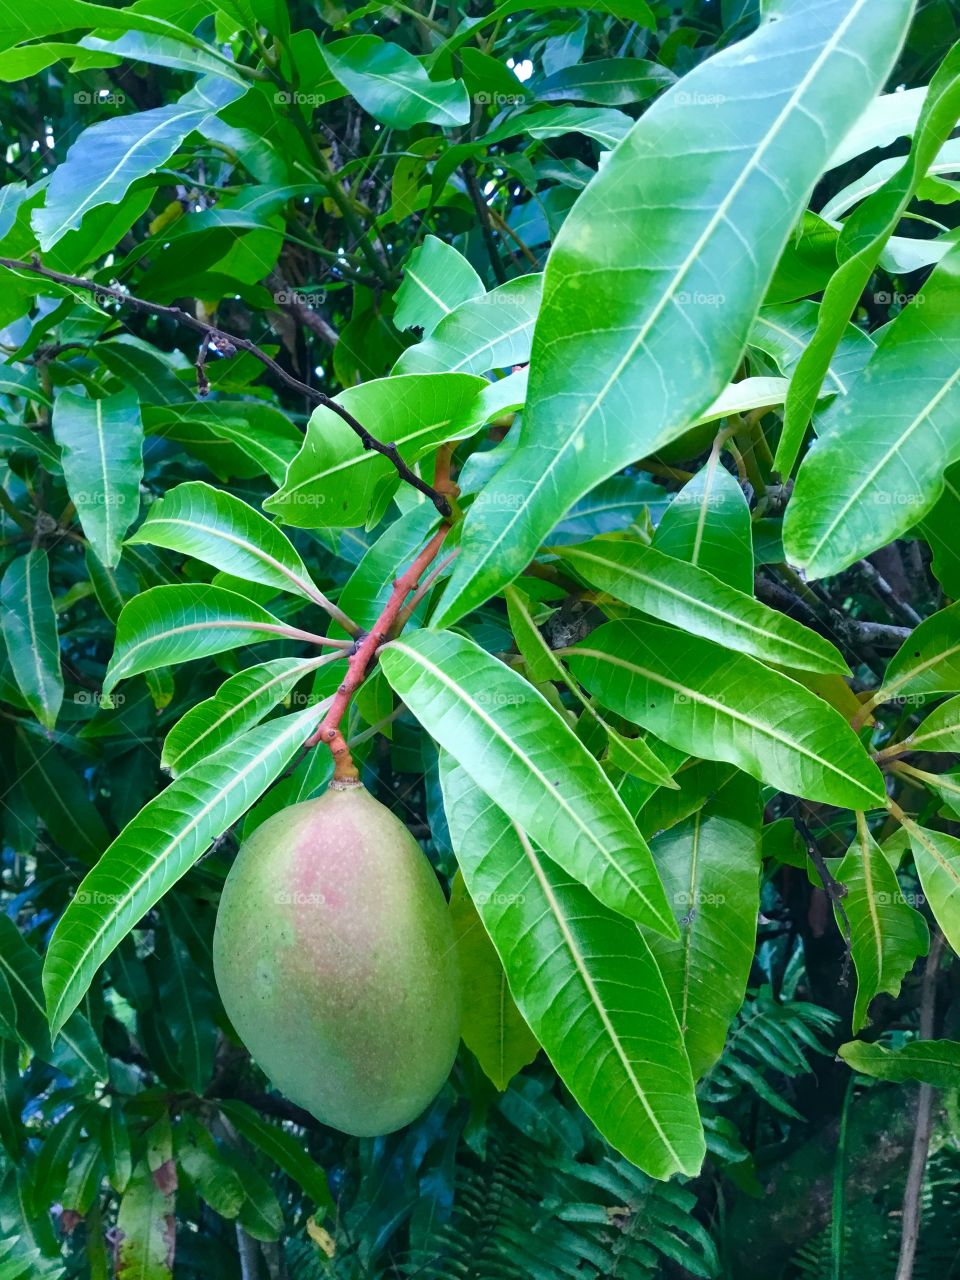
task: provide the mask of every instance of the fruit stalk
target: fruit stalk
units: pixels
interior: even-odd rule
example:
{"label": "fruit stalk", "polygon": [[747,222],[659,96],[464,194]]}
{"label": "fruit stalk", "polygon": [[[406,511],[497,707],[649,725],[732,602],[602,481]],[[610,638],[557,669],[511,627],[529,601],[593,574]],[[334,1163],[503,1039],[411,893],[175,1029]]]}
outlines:
{"label": "fruit stalk", "polygon": [[380,646],[388,640],[405,601],[410,593],[417,590],[421,576],[437,556],[451,526],[444,522],[406,570],[394,581],[391,595],[372,629],[356,642],[348,658],[347,673],[335,696],[325,717],[305,745],[310,748],[323,740],[333,755],[335,765],[334,780],[358,779],[359,775],[340,727],[351,698],[363,680]]}

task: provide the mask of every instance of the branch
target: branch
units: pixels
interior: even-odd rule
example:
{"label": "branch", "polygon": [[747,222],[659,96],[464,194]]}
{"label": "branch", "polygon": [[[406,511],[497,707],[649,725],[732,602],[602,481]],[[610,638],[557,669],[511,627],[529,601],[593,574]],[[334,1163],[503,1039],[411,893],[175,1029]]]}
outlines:
{"label": "branch", "polygon": [[[922,1215],[922,1192],[932,1128],[933,1085],[922,1084],[919,1090],[915,1129],[908,1174],[903,1199],[901,1244],[895,1280],[912,1280]],[[933,1039],[934,1030],[937,973],[944,941],[943,934],[938,930],[934,930],[922,982],[919,1035],[922,1040]]]}
{"label": "branch", "polygon": [[347,674],[318,729],[307,740],[305,746],[311,747],[322,741],[327,743],[335,762],[335,779],[357,779],[359,775],[340,727],[351,698],[363,680],[381,645],[389,639],[407,596],[418,589],[420,577],[439,553],[450,526],[444,523],[409,567],[395,581],[388,601],[371,631],[355,644],[349,657]]}
{"label": "branch", "polygon": [[220,356],[229,357],[242,350],[257,360],[285,385],[335,413],[358,435],[365,450],[377,452],[389,460],[403,480],[428,498],[442,516],[447,517],[452,513],[446,498],[421,479],[401,458],[395,444],[382,442],[374,436],[334,399],[289,374],[265,352],[250,340],[233,335],[200,320],[182,308],[146,301],[118,288],[101,285],[91,280],[60,273],[46,268],[35,258],[30,262],[0,258],[0,265],[15,271],[26,271],[64,286],[111,298],[120,304],[145,313],[168,317],[203,335],[197,363],[199,392],[202,396],[207,389],[204,363],[210,350]]}

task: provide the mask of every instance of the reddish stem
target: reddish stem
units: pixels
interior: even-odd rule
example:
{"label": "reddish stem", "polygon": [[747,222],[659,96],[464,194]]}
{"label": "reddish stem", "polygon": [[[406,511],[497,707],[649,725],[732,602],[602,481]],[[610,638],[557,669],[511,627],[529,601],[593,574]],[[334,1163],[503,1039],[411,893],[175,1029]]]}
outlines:
{"label": "reddish stem", "polygon": [[418,588],[421,575],[439,553],[450,526],[444,523],[412,563],[394,582],[390,597],[373,627],[355,646],[348,659],[347,673],[321,723],[304,745],[311,747],[322,741],[328,745],[335,762],[334,778],[340,780],[355,779],[359,776],[340,726],[350,700],[365,677],[379,647],[387,640],[408,595]]}

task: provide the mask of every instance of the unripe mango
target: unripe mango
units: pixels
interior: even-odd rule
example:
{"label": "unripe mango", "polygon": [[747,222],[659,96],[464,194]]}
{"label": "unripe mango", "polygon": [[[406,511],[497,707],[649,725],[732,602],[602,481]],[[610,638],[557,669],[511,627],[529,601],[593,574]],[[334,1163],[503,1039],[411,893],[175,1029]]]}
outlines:
{"label": "unripe mango", "polygon": [[386,1134],[415,1119],[439,1091],[452,1066],[460,1036],[460,993],[455,944],[444,895],[425,855],[404,825],[357,782],[334,782],[321,798],[289,807],[266,820],[244,843],[226,879],[218,913],[213,950],[215,976],[228,1015],[250,1053],[278,1089],[323,1122],[358,1137]]}

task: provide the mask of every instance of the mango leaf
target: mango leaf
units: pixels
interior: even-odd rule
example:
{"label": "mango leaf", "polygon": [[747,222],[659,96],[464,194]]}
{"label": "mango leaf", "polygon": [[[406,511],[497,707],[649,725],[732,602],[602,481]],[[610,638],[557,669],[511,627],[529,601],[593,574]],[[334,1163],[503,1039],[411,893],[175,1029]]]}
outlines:
{"label": "mango leaf", "polygon": [[680,928],[679,941],[650,935],[648,941],[667,988],[683,1037],[695,1081],[720,1058],[730,1025],[743,1003],[752,964],[760,899],[760,838],[761,812],[759,786],[740,774],[693,816],[653,839],[650,847]]}
{"label": "mango leaf", "polygon": [[652,623],[619,621],[606,624],[564,654],[576,677],[606,706],[688,753],[731,763],[764,782],[791,794],[848,808],[869,808],[885,802],[882,776],[847,722],[837,711],[798,683],[747,656],[728,653],[711,642]]}
{"label": "mango leaf", "polygon": [[718,454],[712,452],[710,458],[673,498],[657,526],[653,544],[658,551],[698,566],[743,593],[752,594],[754,585],[754,560],[750,507],[739,484],[720,462]]}
{"label": "mango leaf", "polygon": [[[165,737],[160,764],[176,777],[257,723],[286,696],[304,676],[330,660],[332,655],[325,655],[318,658],[281,658],[248,668],[225,680],[213,696],[195,705],[183,715]],[[318,704],[316,711],[318,721],[323,718],[324,707]]]}
{"label": "mango leaf", "polygon": [[896,696],[915,696],[960,691],[960,601],[930,616],[916,627],[888,664],[881,689],[871,700],[876,704]]}
{"label": "mango leaf", "polygon": [[193,584],[185,586],[156,586],[133,598],[124,606],[117,623],[116,645],[104,678],[104,693],[109,694],[121,680],[157,667],[191,660],[280,635],[294,639],[311,639],[310,634],[285,625],[259,605],[234,591],[206,584]]}
{"label": "mango leaf", "polygon": [[658,63],[638,58],[611,58],[593,60],[586,63],[565,67],[534,82],[529,87],[540,101],[564,100],[589,102],[614,107],[625,106],[648,99],[673,83],[677,78],[668,68]]}
{"label": "mango leaf", "polygon": [[0,584],[0,612],[2,616],[2,631],[13,676],[27,704],[45,728],[52,730],[56,722],[64,694],[56,616],[49,581],[48,554],[41,548],[34,548],[28,553],[11,561]]}
{"label": "mango leaf", "polygon": [[510,281],[486,293],[462,302],[437,324],[431,335],[423,341],[407,348],[394,366],[393,374],[452,372],[481,374],[529,361],[531,343],[541,298],[543,276],[533,273]]}
{"label": "mango leaf", "polygon": [[272,1161],[297,1183],[319,1209],[332,1208],[333,1202],[324,1171],[304,1150],[302,1142],[280,1127],[265,1120],[251,1107],[240,1101],[218,1101],[219,1108],[243,1137]]}
{"label": "mango leaf", "polygon": [[211,1134],[192,1117],[186,1115],[181,1118],[175,1135],[177,1164],[194,1185],[199,1195],[221,1216],[228,1219],[236,1218],[247,1195],[237,1171],[223,1159]]}
{"label": "mango leaf", "polygon": [[920,725],[902,740],[905,749],[935,752],[960,752],[960,695],[946,701],[929,713]]}
{"label": "mango leaf", "polygon": [[462,1038],[479,1062],[484,1072],[499,1091],[504,1091],[513,1077],[537,1056],[540,1045],[520,1013],[510,993],[506,975],[496,951],[465,885],[462,874],[458,874],[451,887],[450,912],[456,938],[462,986]]}
{"label": "mango leaf", "polygon": [[402,283],[395,296],[396,308],[393,319],[398,330],[420,327],[424,338],[429,337],[440,321],[460,304],[483,294],[485,290],[482,280],[468,261],[452,246],[428,233],[404,265]]}
{"label": "mango leaf", "polygon": [[117,1271],[119,1275],[135,1276],[142,1280],[172,1280],[176,1240],[175,1199],[173,1192],[158,1184],[158,1180],[145,1161],[140,1161],[121,1200],[117,1216]]}
{"label": "mango leaf", "polygon": [[41,432],[25,426],[5,422],[0,424],[0,455],[4,456],[23,450],[33,452],[46,469],[53,474],[58,474],[62,471],[59,452]]}
{"label": "mango leaf", "polygon": [[[750,345],[764,352],[775,360],[782,373],[791,375],[817,330],[820,304],[807,299],[795,302],[761,307],[750,338]],[[876,346],[874,339],[854,324],[847,323],[826,370],[822,394],[846,395],[855,378],[862,370]]]}
{"label": "mango leaf", "polygon": [[904,975],[911,970],[918,956],[926,954],[929,946],[929,930],[923,916],[906,902],[895,873],[880,847],[873,838],[862,815],[858,815],[858,837],[833,874],[848,890],[842,905],[850,927],[852,957],[857,975],[857,991],[852,1018],[852,1030],[856,1035],[867,1023],[870,1002],[881,992],[898,996]]}
{"label": "mango leaf", "polygon": [[[301,450],[290,464],[282,487],[264,502],[265,509],[280,516],[288,524],[305,528],[375,526],[400,480],[389,458],[365,448],[356,433],[330,409],[321,405],[312,414]],[[336,401],[362,423],[376,423],[376,435],[382,441],[396,445],[399,454],[410,466],[440,442],[473,434],[485,420],[480,394],[485,384],[483,379],[462,374],[430,374],[372,380],[339,393]]]}
{"label": "mango leaf", "polygon": [[514,586],[506,589],[507,607],[513,633],[525,662],[529,678],[536,683],[559,681],[577,698],[585,714],[601,727],[608,740],[607,756],[610,760],[626,772],[660,786],[671,787],[676,786],[669,770],[645,741],[638,737],[628,739],[598,713],[550,647],[534,622],[527,597]]}
{"label": "mango leaf", "polygon": [[48,250],[70,230],[78,227],[85,212],[100,205],[119,203],[133,182],[161,168],[190,132],[199,127],[207,116],[216,113],[241,96],[246,90],[218,76],[202,80],[175,103],[132,115],[127,114],[100,121],[83,131],[69,149],[65,158],[55,169],[47,187],[44,205],[32,214],[32,223],[42,249]]}
{"label": "mango leaf", "polygon": [[841,1045],[837,1052],[851,1068],[861,1074],[896,1083],[915,1081],[942,1088],[956,1088],[960,1083],[960,1042],[945,1040],[914,1040],[895,1049],[888,1049],[878,1044],[855,1041]]}
{"label": "mango leaf", "polygon": [[296,593],[315,603],[322,598],[294,546],[278,528],[243,500],[202,482],[188,482],[177,486],[149,507],[145,521],[128,540],[131,544],[144,543],[168,548],[196,558],[234,576]]}
{"label": "mango leaf", "polygon": [[190,403],[144,406],[144,422],[147,432],[173,441],[204,462],[220,479],[254,477],[264,472],[276,484],[282,483],[287,467],[302,446],[302,432],[280,412],[268,404],[224,400],[200,404]]}
{"label": "mango leaf", "polygon": [[45,961],[43,979],[51,1028],[54,1036],[82,998],[99,966],[135,924],[200,857],[207,847],[245,812],[284,768],[316,724],[316,709],[310,708],[256,727],[185,773],[151,801],[128,824],[84,879],[53,932]]}
{"label": "mango leaf", "polygon": [[[733,377],[778,258],[831,154],[887,76],[912,11],[910,0],[832,0],[820,7],[814,27],[802,2],[779,5],[745,41],[706,60],[660,97],[635,125],[577,201],[551,249],[534,343],[522,445],[492,481],[489,503],[472,507],[465,525],[462,551],[442,602],[438,623],[449,626],[522,571],[553,524],[574,501],[607,476],[670,442],[710,405]],[[747,59],[752,73],[749,88],[741,73]],[[766,96],[756,93],[766,84],[777,88]],[[695,154],[695,165],[677,162]]]}
{"label": "mango leaf", "polygon": [[120,559],[123,536],[137,515],[140,504],[140,483],[143,473],[143,431],[137,394],[129,387],[115,394],[94,400],[65,389],[56,397],[52,419],[53,434],[61,450],[61,460],[69,494],[76,508],[82,528],[96,555],[106,566],[115,567]]}
{"label": "mango leaf", "polygon": [[380,663],[389,682],[428,732],[458,761],[480,787],[497,797],[498,804],[554,857],[560,865],[612,909],[675,936],[677,931],[647,847],[602,769],[559,715],[532,686],[469,639],[450,633],[422,631],[406,634],[384,648]]}
{"label": "mango leaf", "polygon": [[444,753],[441,757],[441,785],[451,836],[465,881],[505,969],[513,998],[568,1088],[607,1140],[650,1176],[666,1179],[676,1172],[696,1173],[704,1156],[704,1144],[690,1070],[677,1021],[656,962],[641,932],[570,879],[475,785],[468,773]]}
{"label": "mango leaf", "polygon": [[811,446],[801,466],[784,521],[784,544],[789,559],[815,578],[837,573],[858,559],[904,534],[932,509],[943,490],[943,469],[960,457],[960,369],[952,355],[960,338],[960,250],[957,246],[943,260],[917,296],[885,329],[877,348],[848,396],[835,401],[818,422],[819,438]]}
{"label": "mango leaf", "polygon": [[101,1122],[100,1133],[101,1146],[107,1165],[108,1178],[115,1191],[122,1194],[129,1183],[132,1173],[132,1160],[130,1136],[121,1098],[113,1096]]}
{"label": "mango leaf", "polygon": [[557,554],[589,584],[654,617],[709,640],[772,663],[806,670],[850,674],[837,648],[810,629],[729,586],[706,571],[634,540],[598,540],[558,550]]}
{"label": "mango leaf", "polygon": [[838,240],[839,268],[828,284],[819,310],[817,330],[797,364],[786,401],[783,427],[773,466],[783,475],[791,474],[831,360],[886,243],[903,216],[937,152],[950,135],[960,115],[960,43],[949,52],[930,85],[908,158],[879,191],[870,196],[846,222]]}
{"label": "mango leaf", "polygon": [[324,45],[324,56],[330,71],[366,111],[382,123],[396,129],[408,129],[418,124],[431,123],[447,127],[466,124],[470,118],[470,104],[465,86],[459,80],[431,80],[422,64],[401,45],[387,42],[374,35],[360,35]]}
{"label": "mango leaf", "polygon": [[960,951],[960,839],[942,832],[922,827],[908,819],[902,823],[908,835],[916,869],[928,904],[945,937],[954,951]]}
{"label": "mango leaf", "polygon": [[44,825],[52,838],[63,850],[89,864],[97,859],[111,841],[106,827],[75,769],[67,765],[57,750],[33,734],[18,731],[16,737],[16,759],[24,789],[35,810],[42,815]]}

